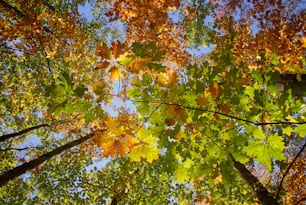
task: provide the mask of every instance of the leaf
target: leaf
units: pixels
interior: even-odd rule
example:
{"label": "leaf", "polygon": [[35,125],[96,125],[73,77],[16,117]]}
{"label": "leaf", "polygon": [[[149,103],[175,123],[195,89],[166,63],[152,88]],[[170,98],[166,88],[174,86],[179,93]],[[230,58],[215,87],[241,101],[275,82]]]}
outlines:
{"label": "leaf", "polygon": [[213,82],[212,84],[208,86],[208,87],[205,91],[206,96],[211,96],[216,100],[220,97],[222,93],[222,89],[221,88],[217,82]]}
{"label": "leaf", "polygon": [[260,163],[267,166],[269,170],[272,170],[272,162],[270,156],[269,151],[267,146],[261,142],[257,141],[249,141],[248,145],[247,146],[243,148],[243,150],[249,157],[253,157],[254,158]]}
{"label": "leaf", "polygon": [[180,106],[175,105],[171,106],[172,105],[168,106],[167,105],[167,109],[166,112],[168,117],[171,118],[175,118],[181,120],[183,120],[186,116],[186,114],[184,108],[183,108]]}
{"label": "leaf", "polygon": [[148,67],[153,70],[160,72],[164,72],[166,67],[160,64],[156,63],[148,63]]}
{"label": "leaf", "polygon": [[107,61],[102,61],[96,64],[96,69],[105,69],[106,68],[111,64]]}
{"label": "leaf", "polygon": [[185,167],[183,163],[182,163],[180,164],[179,164],[175,172],[174,176],[178,183],[183,183],[186,179],[188,182],[189,177],[188,173],[188,169]]}
{"label": "leaf", "polygon": [[218,107],[222,112],[227,114],[231,112],[231,105],[229,104],[218,104]]}
{"label": "leaf", "polygon": [[279,64],[279,60],[277,54],[273,53],[272,53],[270,57],[270,60],[271,64],[275,65],[273,66],[278,66]]}
{"label": "leaf", "polygon": [[87,89],[88,88],[86,88],[83,86],[79,86],[74,89],[74,94],[78,97],[82,97]]}
{"label": "leaf", "polygon": [[129,156],[131,160],[131,161],[140,162],[140,161],[142,158],[146,160],[147,162],[152,163],[153,160],[157,160],[159,155],[159,149],[155,148],[154,146],[146,145],[139,145],[132,148],[130,154],[129,152]]}
{"label": "leaf", "polygon": [[134,58],[131,56],[130,56],[128,52],[125,52],[124,55],[122,55],[117,59],[120,65],[127,66],[131,63],[132,63]]}
{"label": "leaf", "polygon": [[255,128],[252,132],[254,138],[259,139],[265,139],[266,137],[266,135],[261,128],[256,128],[258,129]]}
{"label": "leaf", "polygon": [[306,135],[306,124],[301,124],[297,126],[294,130],[294,132],[298,133],[301,138],[304,138]]}
{"label": "leaf", "polygon": [[157,138],[153,136],[151,132],[147,129],[145,127],[141,127],[137,133],[137,136],[139,140],[149,145],[156,145],[157,143]]}
{"label": "leaf", "polygon": [[101,60],[106,59],[110,59],[111,55],[111,51],[107,46],[106,44],[101,44],[103,45],[96,45],[96,51],[95,55],[98,56],[99,56],[103,59]]}
{"label": "leaf", "polygon": [[197,105],[201,106],[205,106],[204,107],[209,105],[209,100],[205,97],[197,97],[196,100]]}
{"label": "leaf", "polygon": [[277,134],[274,134],[269,136],[267,141],[270,155],[275,159],[280,160],[284,160],[285,158],[284,151],[285,145],[283,141],[283,138]]}
{"label": "leaf", "polygon": [[250,98],[254,98],[254,91],[255,91],[254,87],[249,86],[245,88],[244,93],[244,94],[249,96]]}
{"label": "leaf", "polygon": [[287,127],[282,129],[282,132],[287,135],[290,136],[293,131],[292,127],[290,126]]}
{"label": "leaf", "polygon": [[132,46],[132,50],[136,55],[140,57],[144,57],[146,56],[145,51],[145,49],[143,45],[138,43],[133,43]]}
{"label": "leaf", "polygon": [[125,44],[118,41],[114,41],[113,43],[112,41],[112,53],[115,58],[117,58],[121,55],[125,53],[126,49],[126,45]]}
{"label": "leaf", "polygon": [[114,66],[110,69],[109,73],[110,71],[110,78],[111,78],[117,81],[118,80],[123,77],[123,75],[121,69],[115,66]]}

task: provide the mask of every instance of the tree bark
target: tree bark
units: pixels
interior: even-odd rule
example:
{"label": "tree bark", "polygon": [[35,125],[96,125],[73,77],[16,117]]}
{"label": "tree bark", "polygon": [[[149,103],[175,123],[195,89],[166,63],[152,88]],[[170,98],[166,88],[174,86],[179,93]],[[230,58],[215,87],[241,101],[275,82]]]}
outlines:
{"label": "tree bark", "polygon": [[8,171],[0,176],[0,187],[4,186],[5,185],[10,181],[20,176],[26,172],[37,167],[46,161],[59,154],[66,150],[67,150],[78,145],[94,136],[94,134],[90,134],[86,136],[70,142],[47,153],[42,155],[39,157],[29,162],[23,164]]}
{"label": "tree bark", "polygon": [[0,138],[0,142],[2,142],[8,139],[16,137],[27,133],[33,130],[40,129],[38,128],[45,127],[49,127],[49,125],[47,124],[42,124],[40,125],[35,126],[22,130],[22,131],[10,134],[2,135]]}
{"label": "tree bark", "polygon": [[231,156],[231,157],[234,163],[235,168],[236,168],[241,176],[249,185],[252,189],[253,191],[256,195],[259,201],[262,205],[279,205],[279,204],[276,199],[274,199],[273,195],[269,192],[253,174],[242,164],[234,159],[232,155]]}

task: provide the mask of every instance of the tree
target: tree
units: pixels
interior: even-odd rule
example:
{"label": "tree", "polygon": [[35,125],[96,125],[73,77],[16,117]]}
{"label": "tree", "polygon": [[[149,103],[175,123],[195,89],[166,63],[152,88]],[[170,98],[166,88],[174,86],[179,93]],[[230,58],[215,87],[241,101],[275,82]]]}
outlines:
{"label": "tree", "polygon": [[[305,111],[304,92],[296,96],[291,85],[282,90],[278,85],[285,75],[295,77],[302,83],[305,61],[303,54],[304,44],[303,24],[304,10],[296,10],[299,2],[292,2],[289,7],[285,7],[286,2],[254,1],[249,2],[231,1],[140,1],[128,0],[123,2],[117,1],[95,2],[94,9],[111,22],[122,22],[126,26],[119,31],[127,35],[101,41],[90,40],[105,31],[98,18],[92,25],[81,21],[75,6],[66,1],[63,13],[59,11],[60,3],[52,4],[37,2],[36,7],[20,7],[20,2],[1,1],[2,6],[9,9],[3,10],[1,29],[5,31],[1,39],[6,55],[13,58],[4,58],[2,82],[7,86],[1,87],[3,106],[3,133],[1,158],[11,162],[7,165],[2,165],[2,178],[8,180],[7,176],[17,177],[26,170],[35,169],[24,183],[19,178],[2,187],[2,197],[8,197],[6,203],[14,200],[8,190],[25,188],[29,193],[38,192],[32,199],[24,192],[18,199],[18,203],[43,203],[51,190],[57,193],[61,188],[65,191],[54,198],[53,203],[106,203],[117,204],[136,203],[186,204],[190,203],[229,204],[280,204],[288,201],[296,203],[304,200],[301,191],[288,188],[304,175],[297,165],[303,164],[302,155],[305,146],[299,146],[305,136]],[[19,158],[19,148],[27,139],[19,136],[37,128],[37,139],[43,143],[33,148],[25,147],[27,157]],[[112,159],[110,163],[99,171],[88,172],[85,167],[93,162],[92,157]],[[202,49],[203,44],[211,47],[208,54],[194,56],[185,49]],[[30,27],[40,30],[31,38],[25,36]],[[9,17],[20,12],[15,24],[9,21]],[[61,175],[65,168],[67,175],[61,180]],[[293,191],[301,195],[293,199]],[[259,24],[257,32],[254,28],[255,23]],[[55,43],[48,46],[53,38]],[[45,128],[38,126],[48,124]],[[44,67],[41,72],[41,61]]]}

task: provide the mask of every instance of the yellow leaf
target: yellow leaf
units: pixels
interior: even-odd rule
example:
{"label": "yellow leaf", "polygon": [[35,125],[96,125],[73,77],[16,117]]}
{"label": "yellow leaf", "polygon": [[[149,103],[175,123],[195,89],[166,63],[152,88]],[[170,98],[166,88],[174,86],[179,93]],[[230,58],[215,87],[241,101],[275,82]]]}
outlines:
{"label": "yellow leaf", "polygon": [[214,178],[214,184],[216,185],[222,182],[222,176],[220,173],[218,176]]}
{"label": "yellow leaf", "polygon": [[181,130],[176,134],[175,139],[178,140],[182,139],[185,135],[185,133]]}
{"label": "yellow leaf", "polygon": [[118,80],[123,77],[121,70],[121,69],[115,66],[114,66],[110,69],[109,73],[110,71],[110,78],[115,79],[113,80]]}
{"label": "yellow leaf", "polygon": [[304,36],[305,37],[300,37],[300,41],[302,45],[302,48],[306,48],[306,37]]}

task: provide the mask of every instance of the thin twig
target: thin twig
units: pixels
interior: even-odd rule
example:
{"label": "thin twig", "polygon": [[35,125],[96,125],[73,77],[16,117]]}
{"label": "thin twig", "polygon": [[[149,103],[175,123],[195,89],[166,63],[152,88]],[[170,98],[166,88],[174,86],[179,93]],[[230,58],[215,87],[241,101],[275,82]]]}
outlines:
{"label": "thin twig", "polygon": [[47,124],[43,124],[35,126],[22,130],[22,131],[10,134],[8,134],[0,136],[0,142],[2,142],[8,139],[16,137],[27,133],[33,130],[34,130],[44,127],[49,127],[49,125]]}
{"label": "thin twig", "polygon": [[171,103],[159,101],[138,100],[136,100],[130,99],[131,101],[140,102],[154,103],[163,105],[176,106],[182,107],[188,109],[195,110],[203,112],[211,113],[227,117],[231,119],[232,119],[245,122],[251,124],[258,126],[271,125],[275,125],[284,124],[288,125],[299,124],[306,124],[306,122],[290,122],[286,121],[272,122],[255,122],[238,117],[233,116],[228,114],[217,111],[214,111],[201,108],[178,104],[176,103]]}
{"label": "thin twig", "polygon": [[30,147],[25,147],[23,148],[12,148],[0,149],[1,152],[10,151],[21,151],[26,150],[32,148]]}

